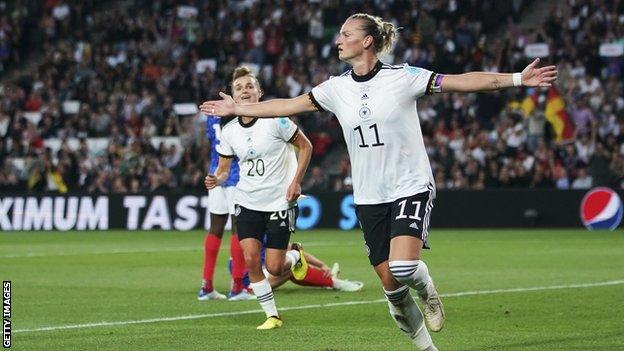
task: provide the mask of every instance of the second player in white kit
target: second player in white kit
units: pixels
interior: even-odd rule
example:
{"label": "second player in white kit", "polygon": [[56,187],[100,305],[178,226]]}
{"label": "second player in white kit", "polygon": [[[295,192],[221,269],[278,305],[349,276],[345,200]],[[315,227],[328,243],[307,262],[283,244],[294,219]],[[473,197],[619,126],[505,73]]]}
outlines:
{"label": "second player in white kit", "polygon": [[[291,233],[294,232],[297,213],[296,201],[301,193],[300,185],[310,160],[312,147],[310,141],[289,118],[259,119],[242,116],[238,116],[224,125],[221,131],[220,143],[217,147],[219,162],[215,174],[206,176],[205,185],[210,190],[221,184],[227,179],[233,158],[238,157],[240,178],[234,192],[235,213],[239,240],[245,256],[245,263],[249,271],[250,285],[268,319],[256,329],[272,329],[280,327],[283,323],[277,311],[272,289],[263,272],[260,253],[266,233],[266,247],[265,268],[271,275],[280,276],[286,269],[293,269],[293,275],[298,279],[306,273],[307,268],[303,252],[298,245],[293,244],[293,249],[287,251]],[[232,88],[235,101],[241,104],[258,102],[262,94],[259,83],[247,67],[242,67],[234,70]],[[295,147],[299,148],[299,157],[296,156]]]}

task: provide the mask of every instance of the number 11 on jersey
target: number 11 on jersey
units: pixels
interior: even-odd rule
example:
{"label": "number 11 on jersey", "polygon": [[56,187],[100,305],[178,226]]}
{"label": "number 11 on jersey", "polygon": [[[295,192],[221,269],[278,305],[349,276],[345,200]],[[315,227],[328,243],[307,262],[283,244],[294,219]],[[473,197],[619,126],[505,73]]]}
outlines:
{"label": "number 11 on jersey", "polygon": [[374,142],[372,145],[368,145],[365,141],[364,133],[363,133],[361,125],[353,129],[358,132],[361,140],[359,147],[364,148],[366,148],[370,146],[375,147],[384,145],[384,143],[380,141],[378,129],[376,124],[374,124],[368,127],[374,131],[375,144]]}

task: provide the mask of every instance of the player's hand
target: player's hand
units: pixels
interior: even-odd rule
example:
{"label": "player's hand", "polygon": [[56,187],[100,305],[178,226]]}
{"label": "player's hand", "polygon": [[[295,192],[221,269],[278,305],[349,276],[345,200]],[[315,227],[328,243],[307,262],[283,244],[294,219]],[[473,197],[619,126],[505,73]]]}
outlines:
{"label": "player's hand", "polygon": [[217,185],[217,179],[215,175],[211,174],[210,174],[205,177],[204,184],[206,188],[206,189],[210,190],[216,187]]}
{"label": "player's hand", "polygon": [[222,92],[218,93],[222,98],[222,100],[218,100],[206,101],[199,106],[200,110],[205,114],[223,117],[227,116],[231,116],[235,114],[235,103],[232,97]]}
{"label": "player's hand", "polygon": [[552,82],[557,79],[557,70],[555,65],[536,68],[540,60],[541,59],[537,58],[524,69],[521,74],[521,82],[523,86],[536,87],[548,87],[552,86]]}
{"label": "player's hand", "polygon": [[292,202],[297,200],[301,194],[301,187],[299,183],[295,182],[294,182],[292,183],[291,183],[287,190],[286,199],[288,202]]}

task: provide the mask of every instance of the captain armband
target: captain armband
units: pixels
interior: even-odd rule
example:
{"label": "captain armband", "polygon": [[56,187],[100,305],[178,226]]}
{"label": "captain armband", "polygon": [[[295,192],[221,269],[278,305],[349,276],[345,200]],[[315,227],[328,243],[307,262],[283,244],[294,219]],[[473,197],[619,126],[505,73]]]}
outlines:
{"label": "captain armband", "polygon": [[434,93],[440,93],[441,91],[441,85],[442,81],[445,76],[443,74],[433,73],[432,74],[427,85],[426,94],[430,95]]}

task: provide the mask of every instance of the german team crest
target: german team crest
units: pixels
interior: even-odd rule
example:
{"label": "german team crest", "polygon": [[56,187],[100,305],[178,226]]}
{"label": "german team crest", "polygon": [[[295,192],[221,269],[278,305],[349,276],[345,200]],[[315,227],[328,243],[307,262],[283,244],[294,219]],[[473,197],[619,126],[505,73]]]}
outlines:
{"label": "german team crest", "polygon": [[582,200],[580,211],[581,219],[586,228],[592,230],[599,229],[605,229],[612,230],[618,227],[622,218],[624,210],[621,199],[618,194],[609,188],[603,187],[599,187],[591,190],[586,194]]}
{"label": "german team crest", "polygon": [[366,106],[362,106],[358,112],[359,116],[363,119],[366,119],[370,117],[371,115],[371,109]]}

